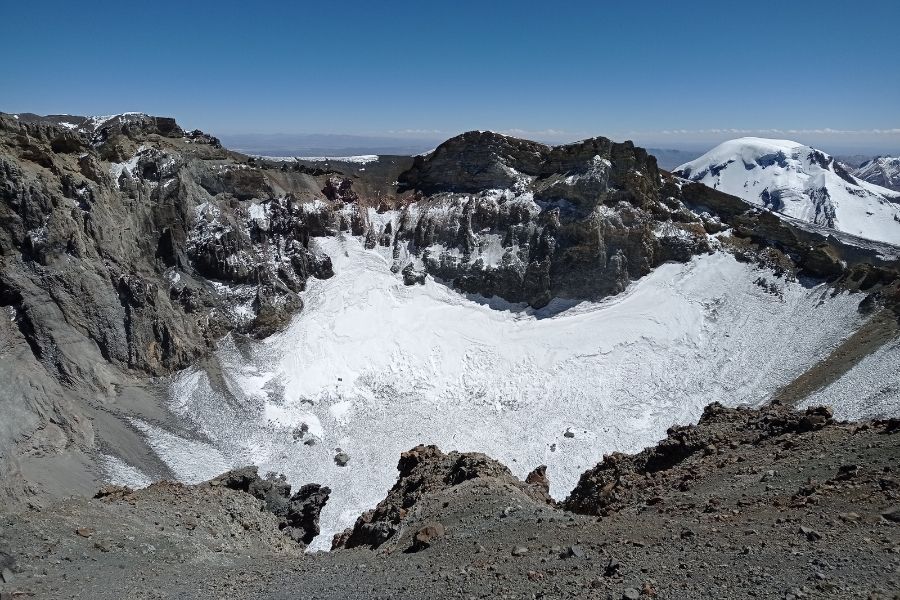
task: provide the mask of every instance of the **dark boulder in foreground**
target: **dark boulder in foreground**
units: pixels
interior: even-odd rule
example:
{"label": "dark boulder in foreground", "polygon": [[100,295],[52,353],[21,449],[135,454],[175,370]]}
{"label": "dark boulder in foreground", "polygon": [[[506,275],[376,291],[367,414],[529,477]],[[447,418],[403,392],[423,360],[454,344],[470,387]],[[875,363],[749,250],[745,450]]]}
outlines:
{"label": "dark boulder in foreground", "polygon": [[210,486],[223,486],[248,493],[264,502],[265,509],[279,517],[279,528],[287,535],[296,541],[308,545],[320,533],[319,517],[332,491],[327,487],[316,484],[306,484],[291,496],[291,485],[287,483],[283,475],[268,474],[265,478],[259,476],[257,467],[249,466],[230,471],[210,481]]}
{"label": "dark boulder in foreground", "polygon": [[[362,514],[357,520],[354,526],[335,536],[332,548],[370,547],[377,548],[397,533],[401,524],[418,502],[453,487],[475,479],[483,479],[514,486],[536,501],[548,504],[553,504],[543,482],[525,483],[514,477],[506,466],[484,454],[452,452],[446,454],[433,445],[420,445],[402,454],[398,464],[399,478],[385,498],[373,509]],[[417,548],[423,547],[424,543],[420,539],[423,535],[416,538]],[[438,537],[431,532],[427,537]]]}

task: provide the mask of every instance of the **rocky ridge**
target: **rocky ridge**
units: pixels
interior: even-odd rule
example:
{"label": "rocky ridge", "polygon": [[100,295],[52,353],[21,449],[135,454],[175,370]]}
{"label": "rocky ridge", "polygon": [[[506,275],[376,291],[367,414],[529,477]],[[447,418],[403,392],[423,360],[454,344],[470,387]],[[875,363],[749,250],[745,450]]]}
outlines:
{"label": "rocky ridge", "polygon": [[[436,446],[420,446],[403,453],[398,463],[399,476],[396,484],[388,493],[387,497],[373,509],[362,514],[353,527],[335,537],[332,549],[361,547],[378,548],[400,532],[403,524],[408,518],[410,509],[424,498],[437,494],[446,489],[471,480],[488,478],[500,485],[508,485],[520,490],[527,496],[538,502],[553,505],[546,480],[542,480],[544,467],[539,467],[523,482],[514,477],[507,467],[483,454],[451,452],[445,455]],[[420,539],[412,548],[414,550],[423,545]]]}
{"label": "rocky ridge", "polygon": [[854,177],[885,188],[900,192],[900,157],[890,157],[882,156],[866,161],[851,171]]}
{"label": "rocky ridge", "polygon": [[427,157],[419,157],[399,181],[401,190],[414,190],[422,200],[416,204],[413,248],[426,272],[450,281],[461,290],[541,307],[554,297],[597,299],[623,291],[627,284],[666,260],[684,261],[709,247],[700,217],[689,212],[679,200],[675,186],[664,181],[652,156],[630,143],[618,144],[602,137],[564,146],[550,147],[489,132],[470,132],[448,140]]}

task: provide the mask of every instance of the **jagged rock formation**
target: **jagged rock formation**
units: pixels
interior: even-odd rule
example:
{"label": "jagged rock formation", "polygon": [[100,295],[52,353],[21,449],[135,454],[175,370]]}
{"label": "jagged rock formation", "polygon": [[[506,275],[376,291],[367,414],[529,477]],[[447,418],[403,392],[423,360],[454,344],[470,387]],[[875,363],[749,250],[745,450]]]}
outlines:
{"label": "jagged rock formation", "polygon": [[278,528],[296,542],[308,545],[319,533],[319,516],[330,495],[330,488],[314,484],[306,484],[291,496],[291,485],[287,483],[284,477],[269,473],[264,479],[259,476],[257,467],[252,466],[230,471],[210,481],[210,486],[221,486],[245,492],[264,502],[265,509],[278,517],[279,521]]}
{"label": "jagged rock formation", "polygon": [[665,440],[635,455],[616,453],[606,456],[601,463],[583,474],[578,484],[562,505],[568,510],[582,514],[597,515],[607,514],[624,506],[631,506],[642,503],[653,504],[653,498],[659,496],[661,487],[668,486],[685,492],[697,476],[690,459],[695,455],[702,456],[716,455],[725,446],[732,449],[744,444],[757,445],[775,438],[819,430],[833,423],[831,410],[826,407],[817,407],[800,412],[777,402],[757,410],[742,408],[727,408],[717,403],[707,406],[697,425],[670,427]]}
{"label": "jagged rock formation", "polygon": [[[317,190],[317,183],[298,171],[269,171],[251,167],[247,158],[227,151],[213,138],[199,132],[184,133],[172,119],[127,114],[72,130],[0,117],[2,129],[3,212],[4,294],[10,306],[22,303],[23,325],[30,343],[42,354],[51,354],[43,321],[28,317],[32,301],[19,295],[52,291],[53,301],[109,362],[155,375],[190,364],[223,332],[231,329],[264,334],[299,308],[298,294],[309,276],[329,276],[328,259],[316,256],[308,249],[309,236],[330,232],[334,221],[327,205],[304,206],[293,193]],[[55,368],[70,368],[64,359]]]}
{"label": "jagged rock formation", "polygon": [[399,473],[398,480],[388,493],[387,497],[373,509],[362,514],[353,527],[336,536],[332,545],[332,549],[362,547],[377,548],[397,534],[403,523],[420,500],[471,480],[488,479],[497,484],[507,484],[519,489],[527,496],[538,502],[553,505],[540,467],[529,477],[529,481],[523,482],[514,477],[506,466],[480,453],[441,452],[436,446],[422,445],[402,454],[397,466]]}
{"label": "jagged rock formation", "polygon": [[900,157],[878,157],[863,163],[857,168],[852,170],[853,176],[878,186],[900,192]]}
{"label": "jagged rock formation", "polygon": [[426,157],[418,157],[410,170],[400,176],[400,190],[410,189],[428,198],[405,213],[395,239],[410,242],[411,251],[420,258],[424,270],[453,284],[464,291],[542,306],[554,297],[597,299],[620,292],[631,282],[666,260],[684,261],[696,253],[709,250],[700,218],[684,209],[674,188],[664,186],[654,158],[630,143],[618,144],[601,137],[566,146],[550,147],[489,132],[472,132],[450,139]]}

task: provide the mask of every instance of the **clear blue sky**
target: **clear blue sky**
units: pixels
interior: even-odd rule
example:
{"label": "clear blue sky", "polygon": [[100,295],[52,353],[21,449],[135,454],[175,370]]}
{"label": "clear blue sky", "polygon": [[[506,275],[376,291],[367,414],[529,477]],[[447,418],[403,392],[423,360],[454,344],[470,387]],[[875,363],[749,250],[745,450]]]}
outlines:
{"label": "clear blue sky", "polygon": [[794,138],[815,137],[815,130],[843,130],[823,136],[900,146],[900,133],[873,133],[869,130],[900,128],[900,2],[892,0],[791,2],[653,1],[455,1],[219,2],[5,2],[2,10],[0,110],[14,112],[97,114],[137,111],[175,116],[183,125],[218,133],[313,132],[444,137],[469,128],[518,131],[525,137],[568,139],[598,134],[657,143],[704,141],[717,129],[795,131]]}

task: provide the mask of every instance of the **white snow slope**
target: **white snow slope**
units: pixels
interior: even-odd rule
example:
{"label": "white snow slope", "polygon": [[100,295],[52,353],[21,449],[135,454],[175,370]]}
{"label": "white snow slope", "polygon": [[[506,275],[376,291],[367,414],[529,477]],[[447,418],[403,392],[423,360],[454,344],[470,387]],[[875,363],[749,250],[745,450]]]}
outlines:
{"label": "white snow slope", "polygon": [[342,162],[360,164],[364,165],[379,160],[379,155],[336,156],[298,156],[294,157],[282,156],[252,155],[258,158],[278,162],[292,162],[296,161],[317,162]]}
{"label": "white snow slope", "polygon": [[724,142],[697,159],[679,166],[673,173],[792,217],[869,239],[900,245],[900,193],[855,178],[847,173],[828,155],[811,147],[790,141],[747,137]]}
{"label": "white snow slope", "polygon": [[[399,453],[421,443],[434,443],[444,450],[481,451],[504,462],[520,477],[539,464],[547,464],[554,496],[564,497],[582,472],[613,450],[634,452],[661,439],[671,424],[694,422],[708,402],[758,404],[824,356],[860,323],[857,296],[786,282],[722,253],[700,256],[685,264],[664,264],[623,293],[604,302],[565,307],[560,301],[542,312],[461,295],[429,278],[424,285],[407,287],[390,269],[389,249],[364,250],[359,238],[318,238],[315,243],[332,257],[336,275],[329,280],[309,280],[304,296],[305,307],[286,330],[259,343],[226,339],[218,353],[219,375],[193,368],[178,375],[171,386],[170,408],[209,442],[187,439],[143,422],[136,423],[159,456],[185,481],[203,480],[230,466],[257,464],[265,471],[284,472],[295,486],[315,481],[333,488],[314,548],[328,548],[332,536],[378,502],[395,481]],[[340,468],[332,461],[338,447],[350,455],[349,465]],[[776,284],[777,294],[753,282],[761,277]],[[303,423],[310,429],[301,439],[294,439]]]}

